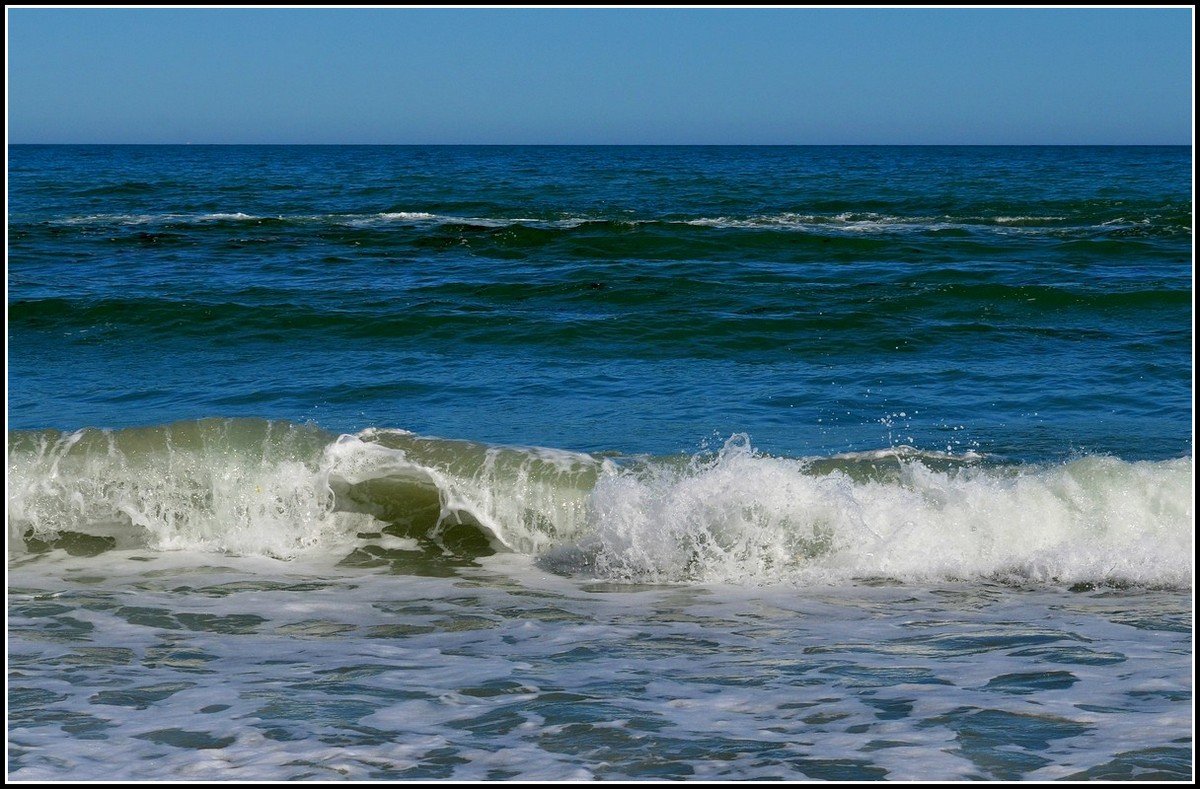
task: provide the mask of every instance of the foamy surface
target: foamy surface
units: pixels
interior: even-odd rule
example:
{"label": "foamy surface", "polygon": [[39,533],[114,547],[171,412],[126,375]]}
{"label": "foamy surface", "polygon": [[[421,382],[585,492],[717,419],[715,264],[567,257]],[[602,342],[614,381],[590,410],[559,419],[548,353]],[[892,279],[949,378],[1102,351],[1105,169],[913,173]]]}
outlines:
{"label": "foamy surface", "polygon": [[504,553],[466,566],[432,560],[404,574],[333,566],[315,559],[288,562],[135,550],[82,559],[57,550],[10,566],[10,778],[21,780],[84,779],[589,779],[593,778],[992,779],[1186,777],[1191,768],[1190,600],[1186,593],[1132,589],[1054,590],[974,583],[780,587],[609,584],[561,577],[541,570],[529,557]]}

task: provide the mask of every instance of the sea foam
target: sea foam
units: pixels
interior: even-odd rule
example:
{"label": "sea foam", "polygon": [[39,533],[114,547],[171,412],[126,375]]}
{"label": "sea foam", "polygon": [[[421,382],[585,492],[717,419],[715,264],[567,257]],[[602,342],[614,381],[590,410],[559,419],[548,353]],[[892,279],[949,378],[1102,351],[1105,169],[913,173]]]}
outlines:
{"label": "sea foam", "polygon": [[927,580],[985,578],[1022,583],[1106,583],[1178,587],[1191,585],[1194,512],[1192,458],[1134,463],[1107,456],[1085,456],[1063,464],[1036,466],[990,464],[977,455],[959,457],[911,450],[812,458],[775,457],[756,452],[746,436],[734,436],[717,452],[669,458],[604,458],[562,450],[497,446],[416,436],[405,431],[374,429],[335,438],[312,427],[247,420],[207,420],[158,428],[19,434],[10,438],[8,515],[12,550],[78,533],[109,541],[108,546],[293,557],[316,551],[351,550],[363,533],[387,534],[446,550],[440,538],[453,527],[477,530],[495,550],[531,555],[549,569],[627,581],[757,583],[837,583],[859,579]]}

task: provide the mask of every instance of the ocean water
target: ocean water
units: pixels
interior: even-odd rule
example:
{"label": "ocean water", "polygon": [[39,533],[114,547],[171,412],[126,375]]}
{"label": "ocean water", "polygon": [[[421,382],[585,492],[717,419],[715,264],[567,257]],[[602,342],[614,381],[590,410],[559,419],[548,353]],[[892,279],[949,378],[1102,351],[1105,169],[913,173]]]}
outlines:
{"label": "ocean water", "polygon": [[1187,779],[1193,776],[1192,150],[1168,147],[560,147],[10,146],[8,153],[8,769],[11,779]]}

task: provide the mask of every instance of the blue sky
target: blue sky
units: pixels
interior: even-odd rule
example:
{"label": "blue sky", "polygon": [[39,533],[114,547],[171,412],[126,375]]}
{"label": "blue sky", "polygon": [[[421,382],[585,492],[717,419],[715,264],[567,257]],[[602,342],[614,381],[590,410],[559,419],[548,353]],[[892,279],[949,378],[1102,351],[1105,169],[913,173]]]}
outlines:
{"label": "blue sky", "polygon": [[1190,144],[1191,135],[1191,12],[1187,9],[694,9],[259,9],[8,9],[9,140],[13,143],[327,143],[666,144]]}

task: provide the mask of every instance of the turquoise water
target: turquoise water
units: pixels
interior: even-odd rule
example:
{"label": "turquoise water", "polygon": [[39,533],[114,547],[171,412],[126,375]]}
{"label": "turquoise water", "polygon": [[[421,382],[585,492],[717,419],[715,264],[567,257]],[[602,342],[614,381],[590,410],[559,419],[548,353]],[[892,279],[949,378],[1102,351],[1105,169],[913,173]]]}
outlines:
{"label": "turquoise water", "polygon": [[11,146],[9,150],[8,332],[9,774],[17,778],[900,778],[1189,778],[1192,770],[1192,257],[1190,148]]}

